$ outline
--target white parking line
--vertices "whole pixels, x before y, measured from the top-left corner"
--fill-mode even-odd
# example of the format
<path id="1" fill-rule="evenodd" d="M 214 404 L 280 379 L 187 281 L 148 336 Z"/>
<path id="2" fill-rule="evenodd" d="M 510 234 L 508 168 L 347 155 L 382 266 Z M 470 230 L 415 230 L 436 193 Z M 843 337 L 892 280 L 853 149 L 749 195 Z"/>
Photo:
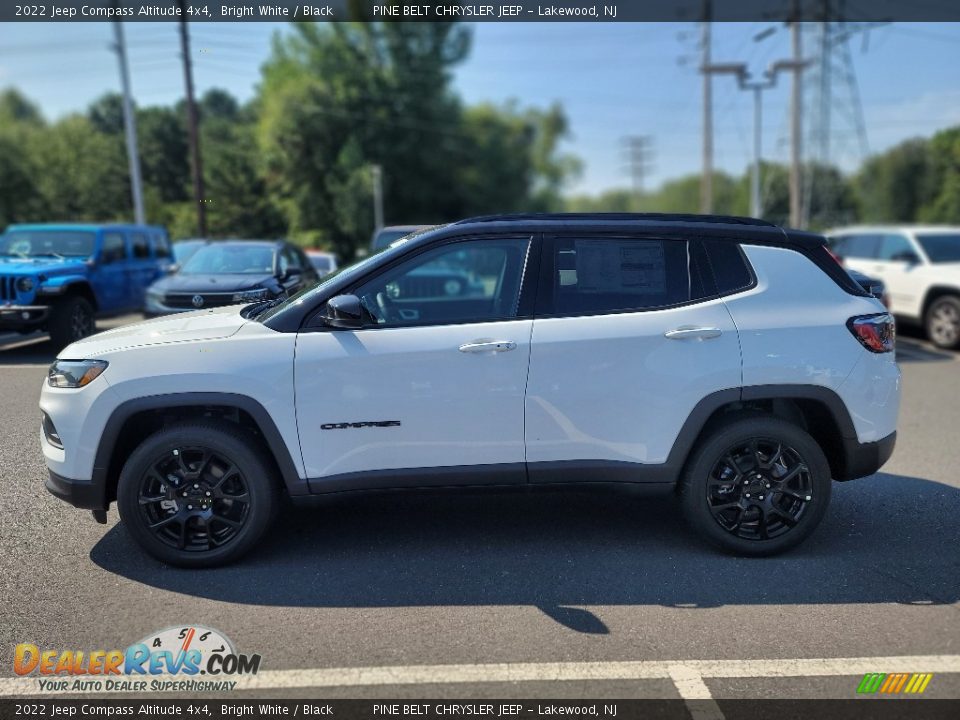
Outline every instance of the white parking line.
<path id="1" fill-rule="evenodd" d="M 672 679 L 684 700 L 711 700 L 704 678 L 855 676 L 873 672 L 960 673 L 960 655 L 911 656 L 792 659 L 646 661 L 623 661 L 438 665 L 328 668 L 263 671 L 256 675 L 231 678 L 237 681 L 236 690 L 252 691 L 303 688 L 336 688 L 374 686 L 528 682 L 596 681 L 658 679 Z M 37 676 L 18 678 L 0 678 L 0 698 L 38 692 Z M 98 694 L 94 691 L 69 691 L 64 694 Z M 59 678 L 74 679 L 69 675 Z"/>

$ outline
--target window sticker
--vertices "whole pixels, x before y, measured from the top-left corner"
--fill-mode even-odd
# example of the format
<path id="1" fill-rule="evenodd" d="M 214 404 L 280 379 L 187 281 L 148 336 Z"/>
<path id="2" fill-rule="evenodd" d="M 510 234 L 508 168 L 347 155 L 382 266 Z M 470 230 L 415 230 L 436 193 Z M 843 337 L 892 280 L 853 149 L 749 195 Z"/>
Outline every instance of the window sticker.
<path id="1" fill-rule="evenodd" d="M 647 241 L 591 240 L 576 242 L 576 272 L 578 291 L 582 293 L 624 293 L 645 295 L 666 293 L 666 267 L 663 245 L 660 241 Z"/>

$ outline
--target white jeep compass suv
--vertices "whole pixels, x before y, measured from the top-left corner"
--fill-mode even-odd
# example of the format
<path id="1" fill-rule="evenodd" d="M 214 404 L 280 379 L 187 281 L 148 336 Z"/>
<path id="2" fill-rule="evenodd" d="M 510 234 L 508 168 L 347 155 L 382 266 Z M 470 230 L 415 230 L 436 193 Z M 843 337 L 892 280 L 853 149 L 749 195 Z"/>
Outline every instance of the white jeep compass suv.
<path id="1" fill-rule="evenodd" d="M 865 226 L 840 229 L 829 233 L 831 249 L 846 267 L 880 279 L 885 284 L 891 312 L 900 319 L 923 326 L 928 338 L 937 346 L 946 349 L 960 349 L 960 227 L 928 226 Z"/>
<path id="2" fill-rule="evenodd" d="M 258 544 L 285 494 L 292 502 L 327 493 L 400 487 L 630 483 L 677 489 L 686 517 L 703 536 L 727 551 L 762 556 L 789 549 L 810 534 L 824 516 L 834 481 L 872 475 L 893 452 L 901 379 L 894 357 L 894 322 L 881 303 L 861 288 L 827 253 L 824 238 L 749 219 L 666 215 L 517 215 L 476 218 L 418 233 L 286 300 L 200 311 L 106 331 L 66 347 L 49 371 L 41 395 L 41 441 L 52 493 L 106 521 L 105 510 L 116 500 L 124 526 L 144 549 L 166 563 L 207 567 L 235 559 Z"/>

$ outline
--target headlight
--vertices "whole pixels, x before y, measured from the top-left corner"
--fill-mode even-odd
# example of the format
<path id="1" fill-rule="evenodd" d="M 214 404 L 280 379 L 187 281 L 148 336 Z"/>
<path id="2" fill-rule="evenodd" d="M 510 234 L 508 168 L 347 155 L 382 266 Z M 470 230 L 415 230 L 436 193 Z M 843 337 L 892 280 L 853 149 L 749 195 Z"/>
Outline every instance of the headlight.
<path id="1" fill-rule="evenodd" d="M 34 287 L 34 280 L 29 277 L 23 277 L 18 279 L 16 285 L 18 291 L 26 293 L 32 291 Z"/>
<path id="2" fill-rule="evenodd" d="M 269 294 L 269 290 L 265 288 L 258 288 L 249 290 L 241 292 L 235 293 L 232 298 L 234 302 L 252 302 L 262 300 L 267 298 Z"/>
<path id="3" fill-rule="evenodd" d="M 87 385 L 98 377 L 108 366 L 107 361 L 97 360 L 57 360 L 49 368 L 47 381 L 49 386 L 61 388 L 79 388 Z"/>

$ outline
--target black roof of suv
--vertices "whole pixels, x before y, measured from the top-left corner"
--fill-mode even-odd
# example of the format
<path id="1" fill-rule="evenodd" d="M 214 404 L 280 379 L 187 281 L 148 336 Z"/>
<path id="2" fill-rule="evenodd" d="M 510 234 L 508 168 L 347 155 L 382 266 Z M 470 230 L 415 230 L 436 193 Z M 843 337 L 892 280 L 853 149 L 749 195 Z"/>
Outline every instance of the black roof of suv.
<path id="1" fill-rule="evenodd" d="M 786 247 L 804 254 L 849 294 L 869 295 L 833 258 L 826 249 L 826 238 L 822 235 L 784 228 L 764 220 L 734 216 L 650 213 L 515 213 L 478 216 L 439 226 L 410 237 L 400 244 L 391 246 L 375 256 L 385 264 L 393 263 L 417 248 L 443 240 L 467 236 L 479 237 L 508 232 L 545 233 L 579 230 L 606 233 L 641 233 L 664 238 L 692 238 L 726 241 L 745 244 Z M 316 303 L 296 303 L 297 307 L 280 308 L 265 321 L 268 326 L 279 331 L 294 332 L 299 329 L 302 321 L 320 306 Z M 339 284 L 337 275 L 326 281 L 329 292 L 317 298 L 319 304 L 344 290 L 353 280 L 344 279 Z M 380 264 L 371 264 L 369 269 L 374 272 Z"/>

